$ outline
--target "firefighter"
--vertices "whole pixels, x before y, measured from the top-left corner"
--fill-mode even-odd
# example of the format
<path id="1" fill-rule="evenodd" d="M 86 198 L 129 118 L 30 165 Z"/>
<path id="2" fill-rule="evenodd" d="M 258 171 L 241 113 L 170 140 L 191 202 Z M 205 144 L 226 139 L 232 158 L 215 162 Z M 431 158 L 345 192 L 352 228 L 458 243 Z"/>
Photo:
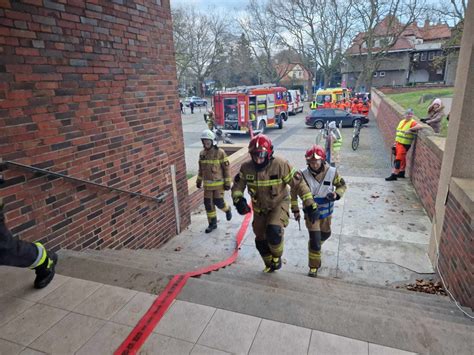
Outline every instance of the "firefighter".
<path id="1" fill-rule="evenodd" d="M 34 282 L 34 288 L 41 289 L 47 286 L 52 280 L 55 274 L 55 268 L 58 258 L 55 252 L 46 250 L 44 246 L 38 242 L 33 243 L 20 240 L 18 237 L 14 237 L 5 224 L 4 206 L 0 197 L 0 265 L 10 266 L 34 269 L 36 274 Z"/>
<path id="2" fill-rule="evenodd" d="M 318 107 L 316 100 L 315 101 L 314 97 L 310 104 L 310 109 L 312 110 L 316 110 Z"/>
<path id="3" fill-rule="evenodd" d="M 209 225 L 205 230 L 207 234 L 217 228 L 217 215 L 215 206 L 225 212 L 227 221 L 230 221 L 232 217 L 231 209 L 224 199 L 224 190 L 230 190 L 231 186 L 231 182 L 229 160 L 224 150 L 217 147 L 215 135 L 211 130 L 205 129 L 201 135 L 201 139 L 204 149 L 200 152 L 199 161 L 199 170 L 196 182 L 197 189 L 204 185 L 204 204 Z"/>
<path id="4" fill-rule="evenodd" d="M 406 155 L 412 144 L 416 135 L 416 131 L 424 128 L 413 119 L 414 114 L 412 109 L 407 109 L 403 118 L 397 126 L 394 149 L 395 157 L 392 173 L 389 177 L 385 178 L 386 181 L 395 181 L 399 178 L 405 178 L 406 160 Z"/>
<path id="5" fill-rule="evenodd" d="M 212 109 L 209 109 L 207 113 L 208 114 L 204 114 L 204 119 L 207 125 L 209 130 L 213 131 L 215 126 L 214 113 Z"/>
<path id="6" fill-rule="evenodd" d="M 304 211 L 309 221 L 317 221 L 318 208 L 307 185 L 304 181 L 301 174 L 286 161 L 278 157 L 273 157 L 273 146 L 271 141 L 267 136 L 260 134 L 251 139 L 249 146 L 250 160 L 243 163 L 239 173 L 235 176 L 232 191 L 232 197 L 236 208 L 239 214 L 243 215 L 251 211 L 244 196 L 244 192 L 246 187 L 251 198 L 254 214 L 252 226 L 255 234 L 255 245 L 265 264 L 264 273 L 272 272 L 281 268 L 281 257 L 283 253 L 284 241 L 283 242 L 284 228 L 289 224 L 289 212 L 290 198 L 287 185 L 289 185 L 292 192 L 303 200 Z"/>
<path id="7" fill-rule="evenodd" d="M 305 223 L 309 232 L 308 255 L 308 263 L 309 269 L 308 276 L 313 277 L 317 277 L 318 270 L 321 266 L 321 246 L 331 235 L 331 221 L 334 205 L 334 201 L 339 200 L 343 195 L 346 189 L 346 185 L 344 180 L 338 173 L 335 167 L 331 167 L 325 160 L 326 156 L 324 149 L 318 145 L 314 145 L 307 150 L 305 155 L 307 164 L 307 168 L 303 170 L 302 174 L 304 179 L 309 186 L 314 199 L 318 206 L 319 215 L 317 221 L 312 221 L 305 217 Z M 296 194 L 292 190 L 291 197 L 291 208 L 296 220 L 300 221 L 300 213 Z"/>
<path id="8" fill-rule="evenodd" d="M 351 106 L 351 113 L 354 114 L 359 114 L 359 101 L 358 99 L 354 99 Z"/>

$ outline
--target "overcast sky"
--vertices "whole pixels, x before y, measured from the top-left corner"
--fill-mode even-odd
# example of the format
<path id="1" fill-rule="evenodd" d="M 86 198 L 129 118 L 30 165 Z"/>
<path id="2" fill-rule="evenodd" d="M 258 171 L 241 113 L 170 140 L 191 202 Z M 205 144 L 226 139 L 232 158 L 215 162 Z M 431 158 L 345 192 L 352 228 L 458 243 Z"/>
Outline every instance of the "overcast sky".
<path id="1" fill-rule="evenodd" d="M 229 11 L 234 10 L 240 11 L 244 10 L 249 0 L 170 0 L 172 8 L 174 7 L 193 4 L 197 9 L 205 11 L 210 8 L 221 10 L 225 10 Z"/>

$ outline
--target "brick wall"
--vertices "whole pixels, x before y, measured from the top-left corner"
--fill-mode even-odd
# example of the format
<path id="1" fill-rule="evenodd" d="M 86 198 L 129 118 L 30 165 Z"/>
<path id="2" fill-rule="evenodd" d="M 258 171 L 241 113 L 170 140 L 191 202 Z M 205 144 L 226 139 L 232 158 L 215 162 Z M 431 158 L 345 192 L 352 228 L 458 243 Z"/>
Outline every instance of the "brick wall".
<path id="1" fill-rule="evenodd" d="M 42 176 L 9 165 L 1 167 L 6 183 L 0 185 L 0 195 L 5 201 L 8 226 L 23 239 L 44 241 L 50 248 L 156 247 L 175 235 L 176 226 L 171 184 L 170 165 L 176 165 L 178 196 L 182 228 L 190 223 L 181 120 L 178 107 L 177 86 L 169 0 L 153 1 L 131 0 L 60 0 L 27 0 L 21 1 L 5 0 L 0 2 L 0 158 L 43 168 L 107 186 L 154 196 L 167 193 L 164 204 L 65 179 Z"/>
<path id="2" fill-rule="evenodd" d="M 418 132 L 418 136 L 407 155 L 407 172 L 423 205 L 429 216 L 432 219 L 434 212 L 444 146 L 444 138 L 434 136 L 434 132 L 425 124 L 426 128 Z M 403 118 L 404 109 L 377 90 L 372 91 L 374 110 L 376 114 L 375 120 L 384 139 L 388 151 L 393 143 L 399 121 Z"/>
<path id="3" fill-rule="evenodd" d="M 457 300 L 463 305 L 474 309 L 474 284 L 472 252 L 474 235 L 472 215 L 469 214 L 458 201 L 454 195 L 450 193 L 447 200 L 446 207 L 446 211 L 439 250 L 439 268 L 444 278 L 449 289 L 454 295 Z"/>
<path id="4" fill-rule="evenodd" d="M 247 145 L 235 145 L 227 145 L 222 147 L 226 152 L 229 157 L 229 159 L 231 170 L 231 176 L 234 177 L 238 173 L 243 162 L 245 162 L 248 158 L 248 150 Z M 188 180 L 188 192 L 189 190 L 188 204 L 191 211 L 203 206 L 203 189 L 198 189 L 196 186 L 197 175 Z M 226 192 L 226 200 L 228 203 L 232 203 L 229 197 Z"/>

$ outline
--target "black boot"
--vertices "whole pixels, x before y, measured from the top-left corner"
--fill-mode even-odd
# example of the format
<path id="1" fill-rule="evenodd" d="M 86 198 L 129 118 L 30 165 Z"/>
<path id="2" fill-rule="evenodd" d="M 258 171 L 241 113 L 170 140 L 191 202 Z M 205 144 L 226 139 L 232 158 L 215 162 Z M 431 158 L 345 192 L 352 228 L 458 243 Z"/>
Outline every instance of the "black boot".
<path id="1" fill-rule="evenodd" d="M 34 283 L 34 288 L 41 289 L 47 286 L 52 280 L 55 274 L 55 267 L 57 263 L 58 258 L 55 252 L 47 252 L 47 256 L 48 255 L 43 263 L 35 268 L 36 276 Z"/>
<path id="2" fill-rule="evenodd" d="M 309 273 L 308 271 L 308 276 L 316 278 L 317 276 L 318 268 L 310 268 Z"/>
<path id="3" fill-rule="evenodd" d="M 397 178 L 405 178 L 405 171 L 401 171 L 397 174 Z"/>
<path id="4" fill-rule="evenodd" d="M 397 179 L 397 174 L 392 173 L 389 177 L 385 178 L 385 181 L 396 181 Z"/>
<path id="5" fill-rule="evenodd" d="M 271 263 L 271 267 L 272 271 L 279 270 L 281 267 L 282 266 L 281 257 L 273 257 Z"/>
<path id="6" fill-rule="evenodd" d="M 226 220 L 229 221 L 232 219 L 232 214 L 230 206 L 228 211 L 226 211 Z"/>
<path id="7" fill-rule="evenodd" d="M 217 228 L 217 223 L 211 222 L 207 228 L 205 229 L 205 233 L 209 233 L 213 231 L 213 230 Z"/>

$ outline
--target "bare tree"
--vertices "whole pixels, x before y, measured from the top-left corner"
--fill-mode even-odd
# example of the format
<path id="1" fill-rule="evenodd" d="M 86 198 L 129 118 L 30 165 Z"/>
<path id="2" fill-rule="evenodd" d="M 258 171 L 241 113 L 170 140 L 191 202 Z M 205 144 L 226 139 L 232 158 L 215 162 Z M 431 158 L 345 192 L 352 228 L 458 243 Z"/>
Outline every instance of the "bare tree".
<path id="1" fill-rule="evenodd" d="M 188 8 L 178 8 L 173 10 L 174 32 L 176 56 L 178 71 L 178 79 L 181 79 L 183 73 L 189 72 L 193 77 L 200 93 L 202 94 L 202 85 L 205 79 L 210 77 L 218 68 L 224 59 L 226 43 L 228 40 L 229 30 L 228 21 L 226 17 L 211 11 L 205 14 L 195 10 L 192 6 Z"/>
<path id="2" fill-rule="evenodd" d="M 329 85 L 332 74 L 339 69 L 343 58 L 342 54 L 349 44 L 351 27 L 353 23 L 350 15 L 352 11 L 353 0 L 273 0 L 271 4 L 270 11 L 276 23 L 275 27 L 280 29 L 278 39 L 288 47 L 299 53 L 304 65 L 309 68 L 314 68 L 315 77 L 318 66 L 324 73 L 324 86 Z"/>
<path id="3" fill-rule="evenodd" d="M 400 37 L 416 20 L 420 19 L 424 6 L 423 0 L 355 0 L 354 7 L 354 19 L 358 25 L 359 32 L 358 36 L 354 39 L 352 49 L 357 48 L 356 53 L 348 53 L 347 60 L 348 64 L 359 70 L 356 86 L 357 87 L 364 83 L 368 91 L 372 85 L 373 74 L 380 66 L 383 61 L 386 60 L 387 53 L 395 46 Z"/>
<path id="4" fill-rule="evenodd" d="M 273 20 L 269 11 L 268 5 L 257 0 L 251 0 L 246 8 L 246 13 L 239 21 L 242 30 L 249 43 L 249 45 L 257 62 L 262 78 L 262 80 L 277 83 L 287 74 L 288 70 L 278 70 L 274 57 L 278 49 L 278 34 L 275 29 Z"/>

